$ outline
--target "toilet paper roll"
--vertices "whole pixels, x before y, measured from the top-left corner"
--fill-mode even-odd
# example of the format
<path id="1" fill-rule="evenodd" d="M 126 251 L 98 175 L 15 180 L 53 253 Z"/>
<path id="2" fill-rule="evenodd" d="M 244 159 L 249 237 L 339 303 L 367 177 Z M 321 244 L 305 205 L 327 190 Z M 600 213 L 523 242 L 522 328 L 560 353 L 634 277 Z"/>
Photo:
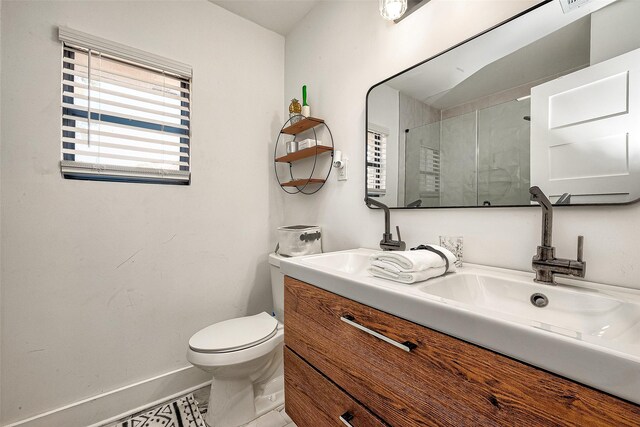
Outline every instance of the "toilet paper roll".
<path id="1" fill-rule="evenodd" d="M 336 151 L 334 152 L 333 161 L 333 166 L 336 168 L 340 168 L 343 166 L 342 155 L 341 151 Z"/>

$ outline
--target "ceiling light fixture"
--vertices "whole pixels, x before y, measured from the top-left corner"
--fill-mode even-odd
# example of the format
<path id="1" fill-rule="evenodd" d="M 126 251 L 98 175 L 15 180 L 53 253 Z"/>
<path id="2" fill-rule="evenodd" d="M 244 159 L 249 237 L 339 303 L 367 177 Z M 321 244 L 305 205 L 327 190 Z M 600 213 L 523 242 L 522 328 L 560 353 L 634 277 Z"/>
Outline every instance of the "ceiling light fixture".
<path id="1" fill-rule="evenodd" d="M 398 19 L 406 12 L 407 8 L 407 0 L 379 0 L 379 10 L 381 15 L 384 19 L 392 21 Z"/>

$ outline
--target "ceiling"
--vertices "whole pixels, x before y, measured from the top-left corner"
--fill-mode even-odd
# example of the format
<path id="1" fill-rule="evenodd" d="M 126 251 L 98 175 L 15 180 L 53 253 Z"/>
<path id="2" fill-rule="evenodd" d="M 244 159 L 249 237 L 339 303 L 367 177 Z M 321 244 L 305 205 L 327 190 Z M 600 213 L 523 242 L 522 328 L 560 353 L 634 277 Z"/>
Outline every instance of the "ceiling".
<path id="1" fill-rule="evenodd" d="M 529 83 L 539 84 L 545 81 L 589 65 L 590 58 L 591 24 L 590 16 L 587 16 L 484 66 L 451 89 L 422 101 L 439 109 L 448 108 Z"/>
<path id="2" fill-rule="evenodd" d="M 512 21 L 466 43 L 445 55 L 441 55 L 392 79 L 384 84 L 438 109 L 447 109 L 498 92 L 584 65 L 589 62 L 590 33 L 589 9 L 585 8 L 581 13 L 576 11 L 564 15 L 558 7 L 543 7 L 530 12 L 528 19 Z"/>
<path id="3" fill-rule="evenodd" d="M 259 25 L 282 35 L 286 36 L 294 27 L 320 0 L 208 0 L 213 3 L 235 14 L 245 18 Z"/>

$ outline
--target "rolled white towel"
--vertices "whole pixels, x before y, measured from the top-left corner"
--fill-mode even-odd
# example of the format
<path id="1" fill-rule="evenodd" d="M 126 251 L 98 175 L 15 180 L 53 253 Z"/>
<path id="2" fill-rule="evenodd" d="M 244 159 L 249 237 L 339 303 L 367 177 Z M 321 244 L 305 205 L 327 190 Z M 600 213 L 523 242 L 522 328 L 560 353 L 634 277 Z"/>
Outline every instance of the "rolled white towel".
<path id="1" fill-rule="evenodd" d="M 374 276 L 377 277 L 399 282 L 401 283 L 410 284 L 423 281 L 443 275 L 445 272 L 445 266 L 430 268 L 419 271 L 411 272 L 396 272 L 373 265 L 368 268 L 368 272 Z"/>
<path id="2" fill-rule="evenodd" d="M 381 251 L 370 256 L 371 265 L 393 272 L 417 272 L 433 268 L 444 267 L 446 262 L 440 254 L 426 250 L 414 250 L 412 251 Z M 449 266 L 448 271 L 456 271 L 455 263 L 457 259 L 454 254 L 447 249 L 437 245 L 427 245 L 439 251 L 447 258 Z M 398 271 L 394 271 L 394 266 Z"/>

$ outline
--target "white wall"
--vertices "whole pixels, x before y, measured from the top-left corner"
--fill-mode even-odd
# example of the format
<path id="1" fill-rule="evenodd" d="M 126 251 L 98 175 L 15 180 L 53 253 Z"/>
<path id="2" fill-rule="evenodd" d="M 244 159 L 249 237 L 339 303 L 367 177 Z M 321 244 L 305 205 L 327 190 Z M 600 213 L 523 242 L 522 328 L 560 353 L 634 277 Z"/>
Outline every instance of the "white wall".
<path id="1" fill-rule="evenodd" d="M 189 365 L 185 356 L 189 337 L 200 328 L 221 320 L 272 309 L 267 253 L 272 249 L 271 229 L 276 220 L 271 172 L 272 140 L 283 120 L 284 38 L 205 1 L 131 1 L 6 1 L 2 3 L 1 165 L 2 291 L 2 400 L 1 425 Z M 192 186 L 171 186 L 63 180 L 60 175 L 60 44 L 57 40 L 57 25 L 64 25 L 193 65 Z M 75 419 L 76 425 L 88 425 L 89 419 Z"/>
<path id="2" fill-rule="evenodd" d="M 2 331 L 2 315 L 0 311 L 0 411 L 1 413 L 2 391 L 2 386 L 1 388 L 2 380 L 2 341 L 1 337 Z M 0 0 L 0 83 L 2 79 L 2 57 L 1 53 L 2 39 L 1 33 L 2 35 L 2 3 Z M 1 250 L 1 243 L 0 246 L 0 310 L 2 306 L 2 284 L 1 265 L 2 261 Z M 0 148 L 1 146 L 2 136 L 2 123 L 1 119 L 2 103 L 1 90 L 0 91 Z M 0 219 L 1 217 L 2 206 L 1 189 L 1 173 L 0 175 Z M 0 222 L 0 239 L 1 241 L 2 234 L 1 219 Z M 0 165 L 2 156 L 1 153 L 1 148 L 0 149 Z M 1 89 L 1 83 L 0 88 Z"/>
<path id="3" fill-rule="evenodd" d="M 637 24 L 638 17 L 640 16 L 640 1 L 634 0 L 619 0 L 619 1 L 605 8 L 598 11 L 592 15 L 591 26 L 591 64 L 599 63 L 635 49 L 640 45 L 640 29 Z"/>
<path id="4" fill-rule="evenodd" d="M 312 11 L 286 38 L 285 94 L 288 99 L 304 81 L 314 93 L 314 114 L 325 119 L 333 131 L 336 146 L 350 157 L 352 165 L 349 182 L 336 182 L 335 177 L 313 198 L 288 197 L 284 204 L 287 223 L 317 223 L 323 226 L 323 244 L 326 251 L 362 246 L 376 247 L 383 231 L 383 217 L 381 212 L 367 209 L 363 202 L 364 174 L 357 171 L 359 158 L 363 168 L 365 124 L 364 120 L 365 94 L 370 86 L 438 52 L 535 4 L 534 0 L 434 0 L 398 24 L 387 23 L 378 16 L 376 2 L 324 2 Z M 537 208 L 456 209 L 393 211 L 392 225 L 400 225 L 403 239 L 410 245 L 436 241 L 440 234 L 464 236 L 465 261 L 528 270 L 540 236 L 541 211 Z M 640 235 L 640 204 L 615 207 L 572 207 L 555 210 L 554 242 L 559 256 L 575 257 L 576 235 L 585 235 L 585 258 L 587 262 L 587 279 L 616 285 L 640 288 L 640 258 L 636 255 Z"/>

